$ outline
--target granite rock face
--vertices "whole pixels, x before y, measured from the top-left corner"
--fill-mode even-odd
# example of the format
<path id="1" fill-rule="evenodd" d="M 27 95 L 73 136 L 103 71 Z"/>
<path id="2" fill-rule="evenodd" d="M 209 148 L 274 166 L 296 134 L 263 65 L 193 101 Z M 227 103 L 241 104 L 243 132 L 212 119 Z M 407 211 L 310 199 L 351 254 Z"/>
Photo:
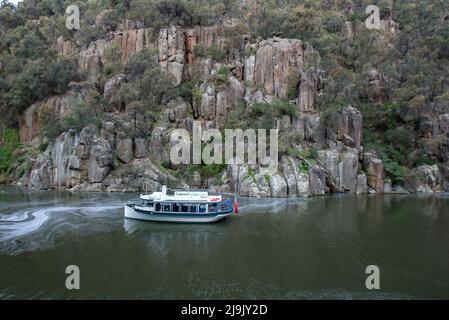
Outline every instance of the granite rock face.
<path id="1" fill-rule="evenodd" d="M 437 165 L 421 165 L 413 170 L 411 174 L 408 178 L 405 186 L 406 190 L 412 192 L 425 193 L 442 192 L 444 189 L 444 185 L 442 173 Z"/>
<path id="2" fill-rule="evenodd" d="M 55 120 L 59 120 L 64 118 L 70 114 L 74 106 L 83 99 L 89 89 L 88 86 L 80 86 L 78 87 L 74 87 L 65 94 L 57 96 L 49 96 L 46 100 L 34 103 L 24 111 L 19 122 L 20 132 L 20 141 L 25 144 L 30 144 L 38 147 L 43 142 L 43 138 L 40 134 L 44 124 L 44 115 L 49 118 L 53 118 Z"/>
<path id="3" fill-rule="evenodd" d="M 368 186 L 377 192 L 383 192 L 384 186 L 384 173 L 383 164 L 381 160 L 377 158 L 377 156 L 373 153 L 363 153 L 363 164 L 364 168 L 367 173 L 367 180 Z"/>
<path id="4" fill-rule="evenodd" d="M 117 74 L 110 77 L 99 92 L 105 102 L 104 119 L 101 124 L 101 129 L 88 126 L 78 132 L 71 130 L 63 133 L 48 145 L 47 149 L 36 157 L 29 175 L 29 184 L 40 189 L 64 189 L 92 191 L 152 191 L 167 183 L 181 187 L 208 188 L 224 192 L 233 192 L 252 197 L 304 197 L 322 195 L 329 192 L 368 192 L 368 187 L 380 192 L 383 187 L 383 164 L 372 154 L 362 152 L 362 114 L 353 106 L 342 106 L 333 132 L 326 128 L 322 112 L 317 109 L 317 97 L 324 89 L 325 74 L 320 69 L 319 55 L 310 45 L 300 40 L 274 37 L 252 41 L 248 34 L 228 39 L 226 29 L 235 26 L 231 20 L 212 26 L 183 27 L 173 24 L 157 31 L 143 27 L 139 22 L 124 20 L 116 31 L 111 32 L 105 37 L 80 48 L 60 36 L 55 46 L 60 55 L 77 55 L 80 69 L 88 74 L 90 83 L 95 83 L 103 67 L 110 63 L 105 53 L 112 45 L 120 49 L 122 62 L 126 63 L 135 54 L 145 49 L 155 49 L 153 58 L 175 87 L 195 78 L 191 96 L 163 97 L 160 112 L 152 115 L 154 123 L 144 130 L 147 119 L 133 104 L 125 105 L 120 96 L 121 87 L 128 81 L 127 74 Z M 279 154 L 277 169 L 262 163 L 237 165 L 231 162 L 220 176 L 205 177 L 197 170 L 188 178 L 175 178 L 167 170 L 167 166 L 174 170 L 181 168 L 170 163 L 170 134 L 173 129 L 184 129 L 192 135 L 194 121 L 198 121 L 203 129 L 225 129 L 237 105 L 248 113 L 255 103 L 270 103 L 277 100 L 289 101 L 296 110 L 295 114 L 284 115 L 272 120 L 289 146 Z M 31 106 L 25 111 L 21 127 L 21 138 L 24 143 L 38 145 L 44 140 L 38 131 L 43 127 L 41 115 L 44 105 L 49 105 L 57 120 L 69 115 L 77 101 L 83 100 L 92 88 L 86 85 L 75 87 L 63 96 L 52 97 Z M 94 23 L 101 25 L 108 13 L 102 11 Z M 207 54 L 208 50 L 216 51 L 215 55 Z M 444 127 L 444 118 L 437 126 Z"/>
<path id="5" fill-rule="evenodd" d="M 325 194 L 327 190 L 326 181 L 326 174 L 325 170 L 321 167 L 316 165 L 310 167 L 308 172 L 309 176 L 309 192 L 311 196 L 316 196 L 323 195 Z"/>
<path id="6" fill-rule="evenodd" d="M 66 132 L 60 135 L 54 142 L 50 144 L 45 152 L 37 158 L 30 175 L 30 185 L 39 189 L 71 189 L 79 191 L 146 191 L 157 190 L 161 185 L 171 181 L 176 182 L 176 179 L 162 172 L 146 155 L 146 150 L 141 139 L 118 139 L 104 129 L 100 130 L 85 126 L 78 135 L 73 132 Z M 117 167 L 113 159 L 115 153 L 124 164 Z M 133 145 L 139 145 L 135 152 L 133 154 Z M 135 153 L 138 157 L 134 158 Z"/>

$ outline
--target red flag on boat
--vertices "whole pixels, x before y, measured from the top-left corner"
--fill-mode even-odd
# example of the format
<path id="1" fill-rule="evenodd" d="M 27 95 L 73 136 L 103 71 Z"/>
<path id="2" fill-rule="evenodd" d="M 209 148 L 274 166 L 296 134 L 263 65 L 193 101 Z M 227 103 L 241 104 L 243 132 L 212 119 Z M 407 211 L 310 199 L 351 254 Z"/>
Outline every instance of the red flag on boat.
<path id="1" fill-rule="evenodd" d="M 238 214 L 238 203 L 236 195 L 234 198 L 235 199 L 234 202 L 234 213 L 237 214 Z"/>

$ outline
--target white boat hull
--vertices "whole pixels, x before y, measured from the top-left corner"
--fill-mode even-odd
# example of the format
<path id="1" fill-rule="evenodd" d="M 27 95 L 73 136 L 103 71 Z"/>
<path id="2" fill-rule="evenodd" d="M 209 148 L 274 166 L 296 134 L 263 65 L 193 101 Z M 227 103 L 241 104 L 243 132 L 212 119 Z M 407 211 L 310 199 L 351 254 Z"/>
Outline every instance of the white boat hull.
<path id="1" fill-rule="evenodd" d="M 230 213 L 218 214 L 214 215 L 204 214 L 205 215 L 198 214 L 198 216 L 191 215 L 187 215 L 183 217 L 181 214 L 158 214 L 150 212 L 146 213 L 137 212 L 135 209 L 125 204 L 124 208 L 125 214 L 125 218 L 128 218 L 141 220 L 163 222 L 189 223 L 211 223 L 216 222 L 225 218 L 232 214 Z"/>

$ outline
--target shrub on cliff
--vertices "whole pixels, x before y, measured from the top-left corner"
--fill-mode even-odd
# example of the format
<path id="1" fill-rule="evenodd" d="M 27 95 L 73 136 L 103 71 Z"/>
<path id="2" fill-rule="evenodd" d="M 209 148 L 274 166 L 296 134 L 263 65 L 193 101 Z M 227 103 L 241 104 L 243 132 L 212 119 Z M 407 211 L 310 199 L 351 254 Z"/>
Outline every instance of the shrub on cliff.
<path id="1" fill-rule="evenodd" d="M 18 130 L 10 128 L 5 130 L 3 140 L 4 141 L 3 145 L 0 145 L 0 175 L 8 175 L 10 172 L 10 170 L 18 158 L 16 151 L 20 146 L 18 135 Z"/>

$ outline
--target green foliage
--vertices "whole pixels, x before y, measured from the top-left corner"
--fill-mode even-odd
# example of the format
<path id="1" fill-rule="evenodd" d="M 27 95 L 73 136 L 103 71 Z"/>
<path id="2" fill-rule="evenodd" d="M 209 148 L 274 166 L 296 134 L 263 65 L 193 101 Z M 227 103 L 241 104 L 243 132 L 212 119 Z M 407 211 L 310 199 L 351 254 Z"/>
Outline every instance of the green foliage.
<path id="1" fill-rule="evenodd" d="M 227 165 L 225 164 L 200 164 L 202 165 L 195 164 L 191 164 L 186 166 L 186 173 L 189 175 L 193 175 L 194 172 L 198 172 L 201 176 L 202 178 L 207 179 L 215 177 L 220 177 L 223 172 L 227 167 Z"/>
<path id="2" fill-rule="evenodd" d="M 272 104 L 273 106 L 279 116 L 287 115 L 291 117 L 293 117 L 297 115 L 297 109 L 296 105 L 293 104 L 288 101 L 282 100 L 277 100 Z"/>
<path id="3" fill-rule="evenodd" d="M 67 31 L 63 23 L 64 10 L 61 11 L 56 2 L 45 0 L 25 0 L 16 8 L 4 1 L 0 6 L 0 92 L 0 112 L 4 115 L 0 121 L 5 126 L 9 126 L 17 120 L 17 116 L 32 103 L 38 100 L 42 100 L 51 95 L 64 93 L 68 89 L 69 81 L 79 81 L 83 79 L 82 75 L 78 73 L 77 62 L 74 57 L 58 57 L 54 50 L 57 36 Z"/>
<path id="4" fill-rule="evenodd" d="M 219 48 L 214 45 L 207 47 L 203 44 L 201 42 L 200 44 L 196 44 L 193 49 L 194 56 L 195 55 L 199 57 L 209 57 L 218 62 L 224 62 L 224 61 L 226 57 L 226 52 L 223 50 Z"/>
<path id="5" fill-rule="evenodd" d="M 181 96 L 184 100 L 189 101 L 192 105 L 195 98 L 198 100 L 198 94 L 197 89 L 198 81 L 194 80 L 187 80 L 189 81 L 184 81 L 177 89 L 177 95 Z M 201 101 L 201 93 L 199 93 L 199 104 Z"/>
<path id="6" fill-rule="evenodd" d="M 400 111 L 418 101 L 423 106 L 429 106 L 447 91 L 447 75 L 449 71 L 448 47 L 449 39 L 446 4 L 442 1 L 435 1 L 430 5 L 426 0 L 411 1 L 380 1 L 372 3 L 379 6 L 383 20 L 391 13 L 401 30 L 393 37 L 382 35 L 380 31 L 365 29 L 364 22 L 367 16 L 363 10 L 370 2 L 359 0 L 352 1 L 350 6 L 356 10 L 348 10 L 348 1 L 306 1 L 283 0 L 275 2 L 263 1 L 254 8 L 248 22 L 254 37 L 270 37 L 273 33 L 288 38 L 298 38 L 309 43 L 320 53 L 322 64 L 327 76 L 325 90 L 318 98 L 318 106 L 325 112 L 322 121 L 332 131 L 338 122 L 338 108 L 349 104 L 357 107 L 363 113 L 364 125 L 373 137 L 377 146 L 382 146 L 387 160 L 386 169 L 396 180 L 400 180 L 403 173 L 403 168 L 413 166 L 419 163 L 433 161 L 420 146 L 416 119 L 404 119 Z M 382 77 L 378 86 L 368 81 L 368 70 L 376 69 Z M 353 27 L 353 37 L 346 37 L 347 27 Z M 289 88 L 289 99 L 295 96 L 295 88 Z M 397 150 L 400 155 L 391 150 Z"/>
<path id="7" fill-rule="evenodd" d="M 309 160 L 315 160 L 318 158 L 317 149 L 314 147 L 312 146 L 298 153 L 299 156 L 304 159 Z"/>
<path id="8" fill-rule="evenodd" d="M 291 117 L 295 117 L 297 113 L 296 106 L 285 100 L 276 100 L 271 103 L 261 102 L 254 102 L 248 109 L 243 102 L 236 105 L 233 111 L 228 115 L 227 122 L 227 128 L 237 128 L 272 129 L 276 126 L 276 119 L 280 118 L 283 116 L 287 115 Z"/>
<path id="9" fill-rule="evenodd" d="M 307 163 L 303 161 L 300 161 L 298 165 L 298 170 L 299 168 L 300 172 L 305 173 L 307 174 L 309 169 L 309 167 Z"/>
<path id="10" fill-rule="evenodd" d="M 21 71 L 13 75 L 9 74 L 6 78 L 5 102 L 8 106 L 15 109 L 19 112 L 21 112 L 32 103 L 36 101 L 45 99 L 48 95 L 55 94 L 63 94 L 68 88 L 69 81 L 77 81 L 81 79 L 81 75 L 77 72 L 77 64 L 75 60 L 67 58 L 59 57 L 52 61 L 48 61 L 49 57 L 37 59 L 25 65 Z"/>
<path id="11" fill-rule="evenodd" d="M 122 63 L 122 52 L 118 44 L 114 43 L 105 49 L 104 58 L 105 63 L 102 71 L 102 75 L 105 80 L 111 79 L 109 78 L 124 71 L 124 66 Z M 127 66 L 127 71 L 132 72 L 132 76 L 135 76 L 136 73 L 138 73 L 138 68 L 139 66 L 138 61 L 139 63 L 138 57 L 132 57 L 130 61 Z"/>
<path id="12" fill-rule="evenodd" d="M 204 44 L 200 43 L 199 44 L 195 44 L 193 48 L 193 53 L 195 56 L 202 57 L 207 57 L 207 49 Z"/>
<path id="13" fill-rule="evenodd" d="M 217 75 L 225 79 L 227 79 L 229 76 L 231 72 L 229 67 L 227 66 L 221 66 L 217 73 Z"/>
<path id="14" fill-rule="evenodd" d="M 210 55 L 212 59 L 218 62 L 222 62 L 225 60 L 226 56 L 226 55 L 225 51 L 222 50 L 214 45 L 212 45 L 212 46 L 208 48 L 208 55 Z"/>
<path id="15" fill-rule="evenodd" d="M 297 98 L 298 96 L 298 90 L 299 84 L 298 86 L 299 80 L 299 74 L 295 74 L 291 76 L 290 75 L 289 83 L 290 81 L 291 85 L 288 90 L 287 96 L 289 100 L 292 100 Z"/>
<path id="16" fill-rule="evenodd" d="M 46 124 L 43 129 L 43 134 L 50 139 L 54 139 L 62 133 L 67 131 L 71 129 L 77 131 L 75 132 L 80 132 L 84 127 L 89 126 L 99 127 L 101 122 L 100 110 L 96 110 L 95 105 L 84 102 L 78 102 L 73 108 L 68 116 L 60 120 L 56 121 L 55 119 L 51 120 L 51 118 L 46 117 Z"/>
<path id="17" fill-rule="evenodd" d="M 168 161 L 163 161 L 161 164 L 162 168 L 166 169 L 170 169 L 170 162 Z"/>
<path id="18" fill-rule="evenodd" d="M 405 181 L 404 180 L 408 173 L 408 168 L 399 164 L 399 163 L 385 156 L 382 158 L 383 162 L 385 171 L 387 174 L 391 179 L 393 184 L 401 184 Z"/>
<path id="19" fill-rule="evenodd" d="M 159 114 L 163 107 L 162 102 L 177 98 L 181 90 L 174 88 L 173 84 L 160 69 L 158 63 L 153 59 L 156 52 L 151 50 L 146 49 L 134 55 L 129 61 L 125 67 L 125 73 L 128 75 L 126 81 L 121 85 L 119 94 L 122 105 L 131 107 L 128 116 L 132 118 L 135 125 L 130 135 L 146 135 L 157 120 Z M 145 121 L 137 121 L 139 119 Z M 186 87 L 183 87 L 184 92 Z"/>
<path id="20" fill-rule="evenodd" d="M 229 83 L 229 77 L 231 73 L 230 68 L 227 66 L 221 66 L 216 75 L 213 81 L 214 86 L 217 91 L 225 90 Z"/>
<path id="21" fill-rule="evenodd" d="M 38 150 L 41 152 L 44 152 L 47 148 L 49 144 L 49 142 L 44 142 L 46 143 L 42 143 L 38 146 Z"/>
<path id="22" fill-rule="evenodd" d="M 234 108 L 228 115 L 227 120 L 226 128 L 233 129 L 241 128 L 245 128 L 246 124 L 246 115 L 245 117 L 246 110 L 246 106 L 243 102 L 239 102 Z"/>
<path id="23" fill-rule="evenodd" d="M 399 151 L 399 150 L 388 144 L 382 143 L 382 141 L 375 132 L 366 129 L 364 130 L 365 148 L 367 150 L 371 150 L 375 151 L 379 158 L 382 159 L 387 176 L 391 178 L 393 184 L 399 184 L 403 182 L 408 172 L 407 166 L 402 164 L 404 163 L 413 166 L 413 164 L 407 162 L 407 158 L 405 153 Z"/>
<path id="24" fill-rule="evenodd" d="M 213 22 L 215 17 L 223 15 L 226 12 L 237 12 L 237 3 L 233 1 L 209 0 L 208 1 L 194 0 L 155 0 L 151 1 L 145 0 L 131 0 L 127 9 L 118 0 L 116 6 L 125 12 L 126 17 L 135 20 L 142 21 L 146 27 L 151 27 L 157 29 L 172 24 L 191 25 L 209 25 Z"/>
<path id="25" fill-rule="evenodd" d="M 192 100 L 196 105 L 200 105 L 202 100 L 202 94 L 200 89 L 196 87 L 192 89 Z"/>
<path id="26" fill-rule="evenodd" d="M 251 177 L 249 178 L 254 179 L 255 174 L 255 170 L 250 166 L 248 169 L 248 177 Z"/>
<path id="27" fill-rule="evenodd" d="M 323 112 L 321 117 L 320 120 L 322 124 L 322 126 L 333 133 L 334 133 L 338 130 L 339 124 L 341 120 L 341 108 L 332 106 L 331 106 Z"/>
<path id="28" fill-rule="evenodd" d="M 12 167 L 16 162 L 18 158 L 17 150 L 21 146 L 19 142 L 17 129 L 9 128 L 5 130 L 4 141 L 3 145 L 0 145 L 0 174 L 4 175 L 8 175 Z"/>

